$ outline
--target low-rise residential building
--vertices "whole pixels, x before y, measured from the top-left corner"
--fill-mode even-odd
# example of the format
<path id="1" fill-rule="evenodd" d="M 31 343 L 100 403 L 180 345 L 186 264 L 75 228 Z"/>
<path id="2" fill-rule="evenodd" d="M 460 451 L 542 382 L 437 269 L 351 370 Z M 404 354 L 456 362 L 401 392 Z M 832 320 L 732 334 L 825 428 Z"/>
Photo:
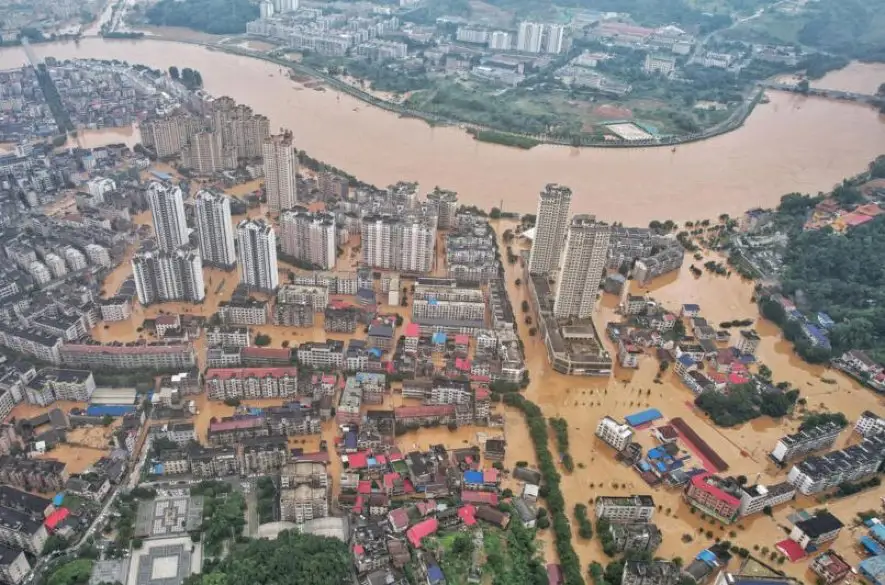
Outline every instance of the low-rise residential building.
<path id="1" fill-rule="evenodd" d="M 864 437 L 868 437 L 876 434 L 885 433 L 885 418 L 882 417 L 868 410 L 863 412 L 857 421 L 854 427 L 854 431 Z"/>
<path id="2" fill-rule="evenodd" d="M 41 554 L 46 541 L 49 535 L 47 530 L 43 523 L 43 518 L 38 518 L 18 510 L 0 506 L 0 543 L 12 548 L 18 548 L 36 556 Z"/>
<path id="3" fill-rule="evenodd" d="M 809 429 L 785 436 L 780 439 L 771 454 L 772 460 L 781 465 L 794 458 L 800 457 L 814 451 L 822 450 L 832 447 L 841 431 L 841 427 L 834 422 L 828 422 Z"/>
<path id="4" fill-rule="evenodd" d="M 51 459 L 24 459 L 11 456 L 1 456 L 0 461 L 0 482 L 29 491 L 35 491 L 43 493 L 49 493 L 61 491 L 69 478 L 65 463 Z"/>
<path id="5" fill-rule="evenodd" d="M 246 347 L 251 344 L 251 336 L 250 331 L 247 327 L 241 326 L 218 326 L 206 328 L 206 342 L 208 346 L 215 347 L 222 347 L 235 348 Z"/>
<path id="6" fill-rule="evenodd" d="M 240 474 L 267 474 L 277 472 L 287 462 L 289 454 L 287 437 L 282 435 L 275 435 L 271 436 L 243 439 L 237 446 L 239 460 Z"/>
<path id="7" fill-rule="evenodd" d="M 655 524 L 644 522 L 618 522 L 609 524 L 609 531 L 616 551 L 632 553 L 653 553 L 660 545 L 662 541 L 662 533 Z"/>
<path id="8" fill-rule="evenodd" d="M 244 325 L 249 326 L 264 325 L 268 324 L 268 302 L 246 297 L 219 302 L 219 314 L 223 323 L 230 325 Z"/>
<path id="9" fill-rule="evenodd" d="M 25 388 L 28 402 L 40 406 L 46 406 L 57 400 L 85 402 L 89 401 L 96 387 L 92 372 L 87 370 L 77 370 L 53 368 L 46 368 L 37 373 L 36 377 L 29 382 Z"/>
<path id="10" fill-rule="evenodd" d="M 736 349 L 742 354 L 756 355 L 755 354 L 761 339 L 757 332 L 754 330 L 741 330 L 738 335 L 735 345 Z"/>
<path id="11" fill-rule="evenodd" d="M 604 416 L 597 425 L 595 433 L 601 440 L 618 451 L 625 449 L 630 443 L 634 434 L 632 428 L 624 422 L 619 422 L 608 416 Z"/>
<path id="12" fill-rule="evenodd" d="M 26 557 L 24 551 L 20 548 L 0 545 L 0 580 L 11 585 L 19 585 L 27 576 L 31 570 L 31 566 Z"/>
<path id="13" fill-rule="evenodd" d="M 59 351 L 63 363 L 70 366 L 92 369 L 131 370 L 183 370 L 195 367 L 196 359 L 193 347 L 189 344 L 150 344 L 112 345 L 80 343 L 76 344 L 65 344 Z"/>
<path id="14" fill-rule="evenodd" d="M 655 561 L 626 561 L 621 580 L 622 585 L 677 585 L 681 576 L 681 567 L 672 561 L 653 560 Z"/>
<path id="15" fill-rule="evenodd" d="M 730 523 L 737 519 L 741 503 L 739 495 L 740 488 L 736 481 L 721 478 L 709 473 L 704 473 L 692 477 L 685 489 L 684 496 L 689 505 L 693 506 L 725 523 Z"/>
<path id="16" fill-rule="evenodd" d="M 782 482 L 777 484 L 769 486 L 764 486 L 759 484 L 751 486 L 742 486 L 741 490 L 740 501 L 739 516 L 743 517 L 761 512 L 766 508 L 773 508 L 794 499 L 796 494 L 796 488 L 788 482 Z"/>
<path id="17" fill-rule="evenodd" d="M 339 369 L 343 367 L 344 363 L 344 342 L 337 340 L 328 340 L 324 343 L 310 342 L 304 343 L 299 346 L 297 352 L 297 357 L 299 364 L 320 369 Z"/>
<path id="18" fill-rule="evenodd" d="M 294 367 L 278 367 L 276 368 L 253 368 L 211 369 L 206 372 L 204 382 L 209 398 L 214 400 L 237 399 L 284 398 L 296 395 L 298 388 L 298 370 Z"/>
<path id="19" fill-rule="evenodd" d="M 35 357 L 45 362 L 56 364 L 62 362 L 61 349 L 64 341 L 60 337 L 47 334 L 35 329 L 27 329 L 6 325 L 0 325 L 0 346 L 6 347 L 14 351 Z"/>
<path id="20" fill-rule="evenodd" d="M 817 493 L 845 482 L 859 481 L 875 474 L 885 459 L 885 433 L 866 437 L 860 444 L 850 446 L 838 451 L 834 451 L 821 456 L 811 456 L 793 466 L 788 474 L 787 480 L 805 495 Z"/>
<path id="21" fill-rule="evenodd" d="M 102 320 L 106 322 L 116 322 L 128 320 L 132 313 L 132 300 L 131 296 L 119 295 L 106 299 L 102 299 L 99 303 Z"/>
<path id="22" fill-rule="evenodd" d="M 428 405 L 424 406 L 402 406 L 394 409 L 394 414 L 397 426 L 404 428 L 413 428 L 423 426 L 443 425 L 454 423 L 456 411 L 455 405 Z"/>
<path id="23" fill-rule="evenodd" d="M 844 525 L 840 520 L 827 511 L 820 511 L 812 517 L 807 519 L 796 522 L 790 534 L 790 539 L 796 542 L 801 546 L 803 550 L 807 550 L 811 547 L 818 548 L 822 544 L 836 539 Z"/>
<path id="24" fill-rule="evenodd" d="M 851 571 L 851 565 L 840 555 L 836 551 L 828 550 L 814 558 L 810 566 L 811 570 L 828 585 L 842 581 Z"/>
<path id="25" fill-rule="evenodd" d="M 613 522 L 647 522 L 652 519 L 655 509 L 654 499 L 649 495 L 635 495 L 631 496 L 599 496 L 596 500 L 595 509 L 597 518 L 605 518 Z"/>

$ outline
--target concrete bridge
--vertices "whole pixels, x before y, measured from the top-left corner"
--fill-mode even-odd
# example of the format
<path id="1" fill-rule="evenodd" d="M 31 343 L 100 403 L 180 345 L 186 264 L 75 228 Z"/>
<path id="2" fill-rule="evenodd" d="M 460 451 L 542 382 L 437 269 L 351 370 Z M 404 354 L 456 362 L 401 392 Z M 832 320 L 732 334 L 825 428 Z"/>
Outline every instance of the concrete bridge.
<path id="1" fill-rule="evenodd" d="M 861 93 L 810 87 L 806 89 L 794 84 L 785 84 L 773 82 L 764 82 L 759 84 L 763 88 L 794 93 L 811 96 L 844 101 L 850 101 L 872 105 L 879 107 L 885 106 L 885 96 L 879 96 Z"/>

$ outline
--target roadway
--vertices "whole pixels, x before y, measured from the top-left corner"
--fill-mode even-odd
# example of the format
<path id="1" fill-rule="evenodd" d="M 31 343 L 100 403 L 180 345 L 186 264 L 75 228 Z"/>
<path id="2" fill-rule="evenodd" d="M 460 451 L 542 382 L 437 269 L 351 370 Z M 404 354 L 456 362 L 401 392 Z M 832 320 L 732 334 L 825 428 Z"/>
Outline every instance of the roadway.
<path id="1" fill-rule="evenodd" d="M 123 489 L 128 492 L 139 484 L 139 479 L 149 453 L 151 442 L 147 436 L 148 424 L 144 424 L 141 429 L 136 451 L 138 459 L 137 464 L 130 470 L 128 475 L 120 484 L 112 489 L 109 496 L 94 520 L 78 541 L 65 549 L 56 551 L 49 555 L 39 558 L 23 582 L 27 585 L 40 583 L 40 577 L 47 569 L 51 568 L 63 561 L 73 560 L 94 534 L 103 527 L 109 516 L 111 510 Z"/>

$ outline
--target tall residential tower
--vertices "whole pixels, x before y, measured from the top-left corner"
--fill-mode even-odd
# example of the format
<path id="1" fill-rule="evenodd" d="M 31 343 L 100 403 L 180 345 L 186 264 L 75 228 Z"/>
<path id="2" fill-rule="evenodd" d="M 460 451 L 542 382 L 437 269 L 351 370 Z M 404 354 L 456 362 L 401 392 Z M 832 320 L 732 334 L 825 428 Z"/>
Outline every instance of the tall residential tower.
<path id="1" fill-rule="evenodd" d="M 297 151 L 294 146 L 291 133 L 286 133 L 279 135 L 273 135 L 266 139 L 263 146 L 265 181 L 265 187 L 268 209 L 273 212 L 278 212 L 293 207 L 297 201 L 297 178 L 298 164 Z"/>
<path id="2" fill-rule="evenodd" d="M 201 302 L 205 297 L 205 293 L 200 255 L 195 248 L 184 246 L 174 250 L 154 250 L 137 252 L 131 261 L 138 299 L 141 304 L 146 306 L 156 302 L 177 301 Z"/>
<path id="3" fill-rule="evenodd" d="M 206 190 L 200 190 L 195 197 L 195 219 L 201 256 L 204 264 L 230 270 L 236 266 L 236 252 L 234 244 L 233 227 L 231 223 L 230 201 L 227 195 Z"/>
<path id="4" fill-rule="evenodd" d="M 610 226 L 596 222 L 593 215 L 575 215 L 570 224 L 554 304 L 554 316 L 558 318 L 574 317 L 584 319 L 591 316 L 605 267 L 611 230 Z"/>
<path id="5" fill-rule="evenodd" d="M 539 199 L 534 239 L 529 262 L 529 271 L 533 274 L 545 274 L 557 269 L 565 238 L 572 192 L 568 187 L 561 186 L 554 184 L 548 184 L 540 194 Z"/>
<path id="6" fill-rule="evenodd" d="M 273 291 L 278 287 L 279 283 L 277 261 L 276 236 L 271 226 L 262 220 L 245 219 L 238 224 L 237 231 L 240 259 L 241 283 L 247 285 L 250 289 L 262 291 Z"/>
<path id="7" fill-rule="evenodd" d="M 174 250 L 188 243 L 188 232 L 183 201 L 183 194 L 179 187 L 154 181 L 150 184 L 147 190 L 147 200 L 152 213 L 154 229 L 160 249 L 170 251 Z"/>
<path id="8" fill-rule="evenodd" d="M 283 211 L 280 217 L 281 243 L 282 253 L 299 261 L 309 263 L 323 270 L 334 270 L 337 250 L 336 243 L 336 223 L 333 215 L 326 213 L 313 213 L 302 207 L 296 207 L 290 210 Z"/>

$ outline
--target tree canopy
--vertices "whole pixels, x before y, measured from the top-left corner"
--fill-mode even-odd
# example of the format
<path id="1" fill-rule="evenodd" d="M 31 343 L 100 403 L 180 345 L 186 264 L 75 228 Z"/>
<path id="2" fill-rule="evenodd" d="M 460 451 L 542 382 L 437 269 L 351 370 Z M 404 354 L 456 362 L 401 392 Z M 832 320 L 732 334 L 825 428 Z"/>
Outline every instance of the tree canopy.
<path id="1" fill-rule="evenodd" d="M 284 531 L 274 540 L 251 540 L 245 544 L 235 545 L 228 556 L 207 571 L 190 577 L 185 581 L 185 585 L 275 585 L 283 583 L 296 583 L 300 585 L 339 585 L 350 580 L 350 559 L 346 545 L 341 540 L 311 535 L 303 535 L 293 531 Z"/>
<path id="2" fill-rule="evenodd" d="M 257 3 L 253 3 L 248 0 L 162 0 L 147 10 L 146 15 L 151 25 L 164 26 L 181 26 L 212 34 L 232 34 L 245 33 L 246 23 L 255 20 L 259 17 L 259 8 Z"/>
<path id="3" fill-rule="evenodd" d="M 851 228 L 842 236 L 828 229 L 803 231 L 792 237 L 786 251 L 783 285 L 785 294 L 794 295 L 799 294 L 808 301 L 803 309 L 827 312 L 837 323 L 831 332 L 830 339 L 836 354 L 849 349 L 871 350 L 874 359 L 885 359 L 885 219 L 879 217 L 863 225 Z"/>

